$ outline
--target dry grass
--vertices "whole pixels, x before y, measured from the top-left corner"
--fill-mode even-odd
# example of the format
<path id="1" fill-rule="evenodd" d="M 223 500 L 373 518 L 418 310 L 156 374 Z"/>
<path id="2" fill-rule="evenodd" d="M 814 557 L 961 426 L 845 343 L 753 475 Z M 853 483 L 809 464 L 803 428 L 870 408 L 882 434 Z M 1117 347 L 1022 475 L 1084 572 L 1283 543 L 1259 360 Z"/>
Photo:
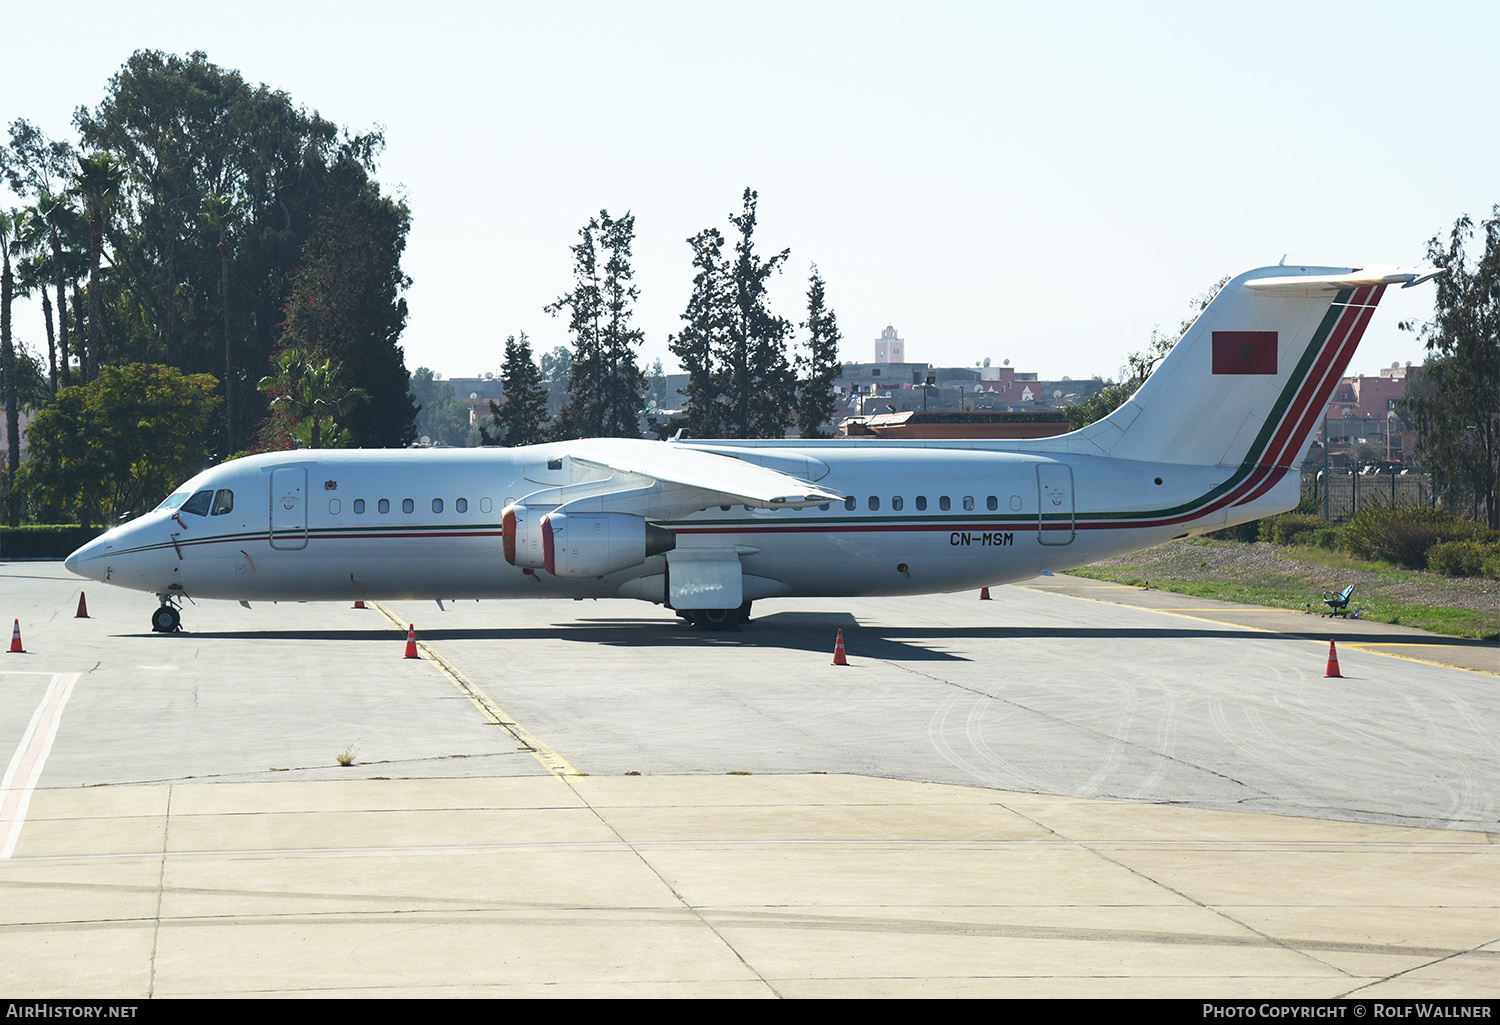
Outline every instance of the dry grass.
<path id="1" fill-rule="evenodd" d="M 1077 575 L 1195 595 L 1271 607 L 1321 609 L 1322 593 L 1356 585 L 1350 608 L 1359 608 L 1363 618 L 1415 627 L 1443 634 L 1490 640 L 1500 639 L 1500 584 L 1491 580 L 1443 577 L 1430 573 L 1399 569 L 1320 549 L 1278 546 L 1265 542 L 1248 543 L 1198 539 L 1177 541 L 1073 571 Z"/>

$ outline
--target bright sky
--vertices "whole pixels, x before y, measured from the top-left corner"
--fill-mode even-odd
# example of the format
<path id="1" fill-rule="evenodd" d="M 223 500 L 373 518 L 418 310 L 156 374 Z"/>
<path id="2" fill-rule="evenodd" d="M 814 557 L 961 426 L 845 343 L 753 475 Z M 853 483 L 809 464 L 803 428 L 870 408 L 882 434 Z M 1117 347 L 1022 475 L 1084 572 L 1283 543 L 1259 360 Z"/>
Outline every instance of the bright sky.
<path id="1" fill-rule="evenodd" d="M 792 250 L 772 298 L 781 316 L 802 320 L 809 264 L 817 263 L 844 335 L 842 358 L 869 362 L 881 327 L 894 323 L 914 361 L 966 366 L 987 357 L 1050 377 L 1112 376 L 1155 327 L 1176 328 L 1191 299 L 1224 275 L 1279 262 L 1336 266 L 1421 262 L 1429 238 L 1500 203 L 1500 145 L 1492 125 L 1500 73 L 1490 45 L 1500 37 L 1500 4 L 1177 3 L 825 2 L 408 2 L 102 3 L 69 3 L 67 31 L 14 31 L 0 70 L 0 123 L 23 117 L 73 142 L 72 109 L 101 102 L 109 79 L 136 48 L 206 52 L 212 61 L 357 131 L 382 124 L 388 141 L 378 177 L 412 206 L 407 367 L 429 366 L 449 377 L 499 370 L 505 334 L 526 331 L 538 353 L 567 342 L 564 323 L 541 309 L 569 286 L 575 232 L 598 210 L 636 214 L 637 325 L 646 332 L 643 367 L 667 351 L 692 287 L 688 236 L 726 221 L 747 185 L 759 191 L 759 251 Z M 1350 370 L 1363 373 L 1423 357 L 1420 344 L 1396 322 L 1430 314 L 1432 287 L 1389 293 Z M 18 310 L 17 333 L 35 352 L 45 348 L 40 315 Z"/>

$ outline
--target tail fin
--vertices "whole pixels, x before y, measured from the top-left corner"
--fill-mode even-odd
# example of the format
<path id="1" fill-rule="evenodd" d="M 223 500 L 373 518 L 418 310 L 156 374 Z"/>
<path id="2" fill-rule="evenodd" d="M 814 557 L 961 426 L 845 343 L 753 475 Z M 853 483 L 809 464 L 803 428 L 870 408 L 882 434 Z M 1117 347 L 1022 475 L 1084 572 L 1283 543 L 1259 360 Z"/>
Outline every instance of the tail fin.
<path id="1" fill-rule="evenodd" d="M 1243 273 L 1226 284 L 1137 393 L 1107 417 L 1079 432 L 1077 436 L 1116 458 L 1235 467 L 1250 473 L 1299 466 L 1335 386 L 1342 376 L 1387 285 L 1399 283 L 1408 288 L 1438 273 L 1385 267 L 1358 269 L 1269 267 Z"/>

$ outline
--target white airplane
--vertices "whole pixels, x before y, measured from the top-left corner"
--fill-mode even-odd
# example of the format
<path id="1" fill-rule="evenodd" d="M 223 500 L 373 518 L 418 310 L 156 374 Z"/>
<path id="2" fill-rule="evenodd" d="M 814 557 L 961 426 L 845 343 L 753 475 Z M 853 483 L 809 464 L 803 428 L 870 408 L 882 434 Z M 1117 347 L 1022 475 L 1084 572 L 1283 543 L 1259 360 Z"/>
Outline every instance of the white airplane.
<path id="1" fill-rule="evenodd" d="M 630 597 L 666 605 L 705 629 L 725 629 L 747 618 L 753 600 L 787 596 L 904 595 L 972 589 L 1050 573 L 1293 508 L 1300 498 L 1300 465 L 1324 409 L 1387 285 L 1418 285 L 1438 272 L 1389 268 L 1277 267 L 1249 271 L 1228 282 L 1135 395 L 1103 420 L 1064 436 L 1019 440 L 653 441 L 599 438 L 503 450 L 309 450 L 261 455 L 223 463 L 190 479 L 153 511 L 115 528 L 72 553 L 65 566 L 85 578 L 157 594 L 154 630 L 176 631 L 182 598 L 250 601 Z"/>

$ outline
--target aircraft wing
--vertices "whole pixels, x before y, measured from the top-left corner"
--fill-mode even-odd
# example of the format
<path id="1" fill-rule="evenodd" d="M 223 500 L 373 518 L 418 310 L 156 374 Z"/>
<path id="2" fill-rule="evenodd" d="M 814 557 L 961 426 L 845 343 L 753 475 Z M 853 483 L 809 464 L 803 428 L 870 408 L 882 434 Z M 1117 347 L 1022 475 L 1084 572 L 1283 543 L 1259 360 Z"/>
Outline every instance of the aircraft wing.
<path id="1" fill-rule="evenodd" d="M 728 455 L 667 443 L 644 443 L 621 445 L 593 444 L 582 441 L 569 449 L 569 456 L 576 461 L 609 469 L 615 472 L 640 476 L 717 496 L 709 505 L 729 501 L 765 508 L 809 506 L 845 500 L 843 493 L 819 487 L 811 482 Z"/>

